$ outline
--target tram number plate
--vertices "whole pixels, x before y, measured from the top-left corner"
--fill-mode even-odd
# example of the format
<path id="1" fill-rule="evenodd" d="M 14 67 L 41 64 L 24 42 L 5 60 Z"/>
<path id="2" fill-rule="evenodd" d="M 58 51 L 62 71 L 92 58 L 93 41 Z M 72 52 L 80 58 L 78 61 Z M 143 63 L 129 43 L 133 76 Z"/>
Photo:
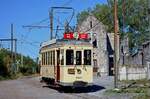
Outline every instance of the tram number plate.
<path id="1" fill-rule="evenodd" d="M 82 77 L 76 77 L 76 79 L 82 79 Z"/>
<path id="2" fill-rule="evenodd" d="M 68 69 L 68 74 L 75 74 L 75 69 Z"/>

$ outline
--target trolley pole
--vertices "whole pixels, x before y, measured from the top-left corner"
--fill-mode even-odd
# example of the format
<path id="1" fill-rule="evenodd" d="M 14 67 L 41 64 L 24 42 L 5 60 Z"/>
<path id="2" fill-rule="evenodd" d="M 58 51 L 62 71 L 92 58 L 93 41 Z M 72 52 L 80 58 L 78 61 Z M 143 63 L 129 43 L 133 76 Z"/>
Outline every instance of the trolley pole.
<path id="1" fill-rule="evenodd" d="M 114 0 L 114 88 L 115 88 L 119 87 L 117 85 L 118 75 L 118 71 L 119 57 L 119 36 L 118 29 L 119 31 L 118 27 L 119 29 L 118 24 L 117 11 L 117 2 L 118 1 Z"/>
<path id="2" fill-rule="evenodd" d="M 53 11 L 52 7 L 50 12 L 49 10 L 50 23 L 50 40 L 54 39 L 53 38 Z"/>

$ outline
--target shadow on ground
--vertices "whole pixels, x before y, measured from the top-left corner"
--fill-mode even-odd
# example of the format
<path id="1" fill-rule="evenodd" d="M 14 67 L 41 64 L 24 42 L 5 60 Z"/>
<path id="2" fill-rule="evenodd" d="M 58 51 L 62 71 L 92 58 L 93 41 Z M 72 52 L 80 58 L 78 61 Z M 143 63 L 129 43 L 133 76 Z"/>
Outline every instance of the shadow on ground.
<path id="1" fill-rule="evenodd" d="M 42 86 L 45 87 L 49 88 L 59 91 L 61 93 L 87 93 L 99 91 L 106 88 L 104 88 L 104 87 L 96 85 L 94 85 L 86 87 L 79 87 L 75 88 L 71 87 L 64 87 L 56 86 L 48 85 L 46 86 Z"/>

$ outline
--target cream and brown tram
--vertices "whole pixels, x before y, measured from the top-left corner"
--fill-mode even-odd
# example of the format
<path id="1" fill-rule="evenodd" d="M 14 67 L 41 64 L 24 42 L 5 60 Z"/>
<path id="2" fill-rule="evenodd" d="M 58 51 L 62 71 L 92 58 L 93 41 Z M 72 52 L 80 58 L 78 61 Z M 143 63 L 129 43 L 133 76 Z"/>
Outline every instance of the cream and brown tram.
<path id="1" fill-rule="evenodd" d="M 67 40 L 64 39 L 60 40 L 54 40 L 47 42 L 43 43 L 40 50 L 40 70 L 40 74 L 43 79 L 50 79 L 48 80 L 58 85 L 65 86 L 81 86 L 79 87 L 91 85 L 93 81 L 93 68 L 92 63 L 93 65 L 92 58 L 92 48 L 93 50 L 92 44 L 88 43 L 90 42 L 79 40 Z"/>

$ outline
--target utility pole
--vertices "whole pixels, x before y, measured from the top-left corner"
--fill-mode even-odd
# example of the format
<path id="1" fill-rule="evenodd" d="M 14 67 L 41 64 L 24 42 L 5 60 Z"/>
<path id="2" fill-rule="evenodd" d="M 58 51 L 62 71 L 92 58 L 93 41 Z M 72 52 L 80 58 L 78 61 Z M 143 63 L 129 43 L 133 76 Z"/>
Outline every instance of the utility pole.
<path id="1" fill-rule="evenodd" d="M 13 72 L 14 68 L 13 70 L 14 67 L 13 66 L 17 65 L 13 63 L 16 63 L 16 59 L 17 47 L 17 39 L 14 39 L 14 37 L 13 33 L 14 35 L 13 30 L 13 24 L 11 24 L 10 33 L 11 33 L 10 38 L 4 38 L 0 39 L 1 42 L 5 42 L 9 41 L 11 45 L 11 51 L 10 49 L 11 53 L 11 66 L 13 73 L 14 71 Z M 16 50 L 15 51 L 15 52 L 12 51 Z M 15 46 L 15 50 L 14 48 Z"/>
<path id="2" fill-rule="evenodd" d="M 11 24 L 11 53 L 12 65 L 14 63 L 13 52 L 13 24 Z"/>
<path id="3" fill-rule="evenodd" d="M 23 54 L 19 54 L 22 55 L 20 57 L 21 61 L 20 64 L 21 62 L 21 67 L 23 67 Z M 23 42 L 21 42 L 21 49 L 23 49 Z"/>
<path id="4" fill-rule="evenodd" d="M 15 47 L 15 52 L 14 59 L 15 65 L 16 67 L 17 65 L 16 69 L 15 67 L 15 72 L 18 71 L 18 67 L 17 64 L 16 64 L 17 60 L 16 62 L 17 49 L 17 40 L 16 38 L 14 43 Z"/>
<path id="5" fill-rule="evenodd" d="M 120 40 L 119 36 L 119 32 L 118 34 L 119 29 L 118 24 L 117 11 L 117 2 L 118 1 L 114 0 L 114 74 L 115 72 L 114 79 L 114 87 L 117 88 L 118 86 L 117 87 L 118 73 L 119 59 L 119 38 Z"/>
<path id="6" fill-rule="evenodd" d="M 21 53 L 21 67 L 23 67 L 23 55 Z"/>
<path id="7" fill-rule="evenodd" d="M 148 0 L 148 21 L 150 22 L 150 5 L 150 0 Z M 149 34 L 149 40 L 150 38 L 150 23 L 149 24 L 148 28 Z"/>

